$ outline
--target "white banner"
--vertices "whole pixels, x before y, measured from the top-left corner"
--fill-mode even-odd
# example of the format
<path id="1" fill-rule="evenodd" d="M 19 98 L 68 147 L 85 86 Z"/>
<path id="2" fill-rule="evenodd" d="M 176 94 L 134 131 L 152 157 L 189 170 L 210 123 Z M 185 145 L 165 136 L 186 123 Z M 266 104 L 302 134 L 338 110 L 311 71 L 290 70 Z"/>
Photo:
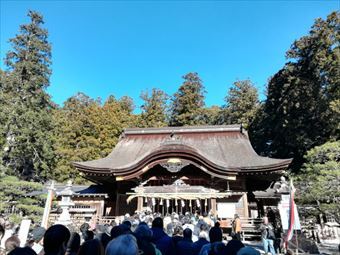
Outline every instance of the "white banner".
<path id="1" fill-rule="evenodd" d="M 282 195 L 281 201 L 278 206 L 278 208 L 280 213 L 282 226 L 283 230 L 288 230 L 289 220 L 289 208 L 290 196 L 288 195 Z M 300 224 L 299 217 L 296 205 L 295 205 L 294 209 L 295 219 L 294 229 L 296 230 L 300 230 L 301 228 Z"/>
<path id="2" fill-rule="evenodd" d="M 23 220 L 22 220 L 18 234 L 18 238 L 20 239 L 20 247 L 24 247 L 26 243 L 28 235 L 31 222 L 31 220 L 25 219 Z"/>
<path id="3" fill-rule="evenodd" d="M 235 203 L 218 202 L 217 205 L 217 210 L 219 219 L 220 218 L 234 218 L 234 215 L 236 211 L 236 208 Z"/>

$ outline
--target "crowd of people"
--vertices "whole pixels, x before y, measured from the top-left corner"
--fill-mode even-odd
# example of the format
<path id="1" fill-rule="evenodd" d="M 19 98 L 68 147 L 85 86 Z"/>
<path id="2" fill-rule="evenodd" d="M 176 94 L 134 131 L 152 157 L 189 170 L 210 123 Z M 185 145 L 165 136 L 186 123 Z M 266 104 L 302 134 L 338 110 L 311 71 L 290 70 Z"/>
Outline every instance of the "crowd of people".
<path id="1" fill-rule="evenodd" d="M 174 213 L 165 217 L 160 217 L 160 215 L 150 213 L 131 216 L 127 215 L 118 224 L 114 221 L 109 225 L 98 225 L 91 227 L 88 223 L 84 223 L 75 232 L 73 227 L 68 228 L 59 224 L 53 225 L 46 230 L 42 227 L 36 227 L 29 234 L 25 247 L 20 247 L 20 243 L 15 226 L 7 221 L 0 222 L 1 254 L 18 255 L 24 254 L 49 255 L 155 255 L 219 255 L 226 254 L 231 255 L 256 254 L 260 254 L 259 251 L 249 246 L 245 246 L 241 241 L 237 232 L 233 232 L 232 239 L 228 241 L 223 239 L 223 233 L 219 223 L 213 218 L 206 215 L 192 215 L 188 213 L 184 215 L 179 215 Z"/>

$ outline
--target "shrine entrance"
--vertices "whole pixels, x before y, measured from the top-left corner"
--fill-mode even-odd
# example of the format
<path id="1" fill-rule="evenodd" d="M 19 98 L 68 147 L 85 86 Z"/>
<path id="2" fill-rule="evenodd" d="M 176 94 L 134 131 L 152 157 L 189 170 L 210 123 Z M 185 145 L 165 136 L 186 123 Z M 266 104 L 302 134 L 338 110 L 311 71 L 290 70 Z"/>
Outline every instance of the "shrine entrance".
<path id="1" fill-rule="evenodd" d="M 216 214 L 216 198 L 227 198 L 232 195 L 232 191 L 221 192 L 217 190 L 200 186 L 193 186 L 186 184 L 183 180 L 179 179 L 170 185 L 156 186 L 139 186 L 132 189 L 135 192 L 127 193 L 129 196 L 127 202 L 129 203 L 132 199 L 137 199 L 137 211 L 149 210 L 164 215 L 171 213 L 185 214 L 187 212 L 193 213 L 197 212 L 204 213 L 211 213 Z"/>

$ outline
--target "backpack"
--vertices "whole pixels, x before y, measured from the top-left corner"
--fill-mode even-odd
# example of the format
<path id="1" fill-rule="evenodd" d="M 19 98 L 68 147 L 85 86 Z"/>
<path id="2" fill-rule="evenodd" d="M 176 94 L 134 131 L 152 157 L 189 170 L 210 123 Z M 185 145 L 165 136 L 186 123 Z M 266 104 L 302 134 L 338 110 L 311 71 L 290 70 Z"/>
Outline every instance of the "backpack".
<path id="1" fill-rule="evenodd" d="M 267 239 L 274 240 L 276 239 L 275 234 L 272 228 L 270 227 L 268 227 L 267 230 Z"/>

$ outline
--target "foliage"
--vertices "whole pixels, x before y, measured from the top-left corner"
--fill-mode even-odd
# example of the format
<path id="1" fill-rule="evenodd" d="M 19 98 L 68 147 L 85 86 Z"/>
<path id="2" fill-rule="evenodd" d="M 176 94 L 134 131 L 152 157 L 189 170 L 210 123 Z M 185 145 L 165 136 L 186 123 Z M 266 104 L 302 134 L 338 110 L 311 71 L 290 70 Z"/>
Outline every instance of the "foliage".
<path id="1" fill-rule="evenodd" d="M 250 80 L 242 80 L 234 82 L 233 87 L 230 88 L 226 97 L 225 98 L 226 105 L 222 109 L 219 122 L 225 124 L 242 124 L 247 129 L 254 118 L 259 106 L 258 95 L 256 88 Z"/>
<path id="2" fill-rule="evenodd" d="M 51 111 L 53 106 L 49 96 L 45 91 L 49 84 L 51 57 L 51 47 L 47 39 L 48 35 L 47 30 L 40 26 L 44 23 L 41 15 L 30 10 L 27 15 L 31 18 L 31 23 L 20 26 L 20 33 L 10 40 L 13 50 L 9 51 L 5 59 L 5 63 L 9 69 L 1 73 L 0 94 L 0 131 L 1 135 L 0 142 L 0 154 L 2 169 L 8 173 L 28 179 L 45 179 L 49 177 L 52 168 L 54 155 L 51 136 L 53 127 L 51 119 Z"/>
<path id="3" fill-rule="evenodd" d="M 57 163 L 53 178 L 58 181 L 65 181 L 72 178 L 77 183 L 84 182 L 78 171 L 77 172 L 71 164 L 75 161 L 86 161 L 101 158 L 106 156 L 110 153 L 117 142 L 123 128 L 134 126 L 134 116 L 132 115 L 133 107 L 133 103 L 132 98 L 124 97 L 117 101 L 112 95 L 107 100 L 102 106 L 100 100 L 94 100 L 82 93 L 78 94 L 68 99 L 65 103 L 63 107 L 54 111 L 54 120 L 56 124 L 55 135 L 55 149 L 57 157 Z"/>
<path id="4" fill-rule="evenodd" d="M 297 176 L 299 191 L 297 197 L 300 203 L 307 205 L 313 205 L 313 209 L 316 215 L 321 213 L 325 215 L 331 215 L 335 218 L 336 222 L 340 224 L 340 141 L 328 142 L 320 146 L 315 147 L 307 152 L 306 157 L 305 155 L 306 162 L 303 166 L 301 174 Z"/>
<path id="5" fill-rule="evenodd" d="M 204 124 L 211 125 L 217 125 L 221 124 L 220 121 L 221 112 L 221 108 L 219 106 L 213 105 L 214 106 L 204 108 L 202 112 L 203 112 L 203 116 L 202 120 Z"/>
<path id="6" fill-rule="evenodd" d="M 184 81 L 172 98 L 171 112 L 170 119 L 170 125 L 173 126 L 199 125 L 204 124 L 203 116 L 204 98 L 204 93 L 205 93 L 203 84 L 197 73 L 189 73 L 183 76 Z"/>
<path id="7" fill-rule="evenodd" d="M 141 107 L 142 111 L 141 116 L 140 127 L 162 127 L 167 126 L 167 114 L 166 116 L 167 108 L 167 104 L 168 96 L 163 90 L 153 88 L 150 96 L 148 92 L 142 92 L 140 97 L 143 99 L 144 103 Z"/>
<path id="8" fill-rule="evenodd" d="M 32 192 L 38 191 L 42 191 L 43 185 L 39 183 L 19 180 L 16 176 L 0 176 L 0 212 L 3 213 L 10 211 L 15 211 L 16 213 L 10 213 L 11 220 L 21 220 L 22 216 L 26 216 L 32 219 L 37 222 L 41 219 L 44 209 L 45 197 L 40 195 L 29 197 L 25 196 Z M 21 215 L 20 218 L 16 216 Z"/>
<path id="9" fill-rule="evenodd" d="M 261 142 L 255 146 L 257 150 L 264 151 L 271 156 L 283 158 L 294 157 L 293 168 L 297 171 L 303 162 L 303 156 L 308 149 L 324 143 L 332 137 L 339 138 L 339 114 L 336 110 L 336 105 L 339 105 L 340 93 L 340 54 L 339 13 L 334 12 L 329 15 L 326 20 L 317 19 L 309 34 L 294 42 L 287 54 L 288 61 L 283 68 L 270 79 L 268 89 L 268 96 L 264 108 L 263 120 L 260 124 L 263 129 L 261 133 L 264 137 Z"/>

